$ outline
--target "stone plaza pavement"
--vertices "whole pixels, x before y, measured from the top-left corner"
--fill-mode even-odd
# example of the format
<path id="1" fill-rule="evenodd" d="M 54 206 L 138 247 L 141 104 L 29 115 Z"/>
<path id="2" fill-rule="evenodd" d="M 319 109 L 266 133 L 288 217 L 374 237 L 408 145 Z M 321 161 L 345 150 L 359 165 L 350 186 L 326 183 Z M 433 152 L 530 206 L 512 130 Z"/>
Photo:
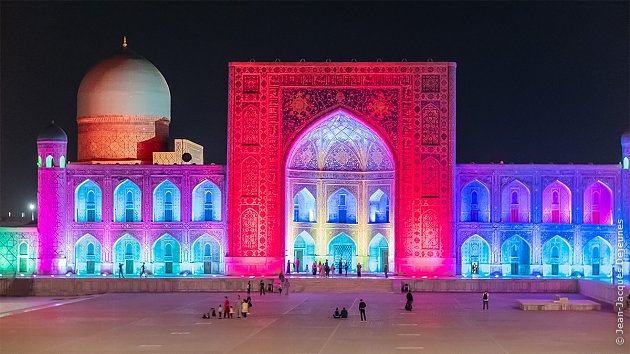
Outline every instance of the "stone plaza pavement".
<path id="1" fill-rule="evenodd" d="M 158 293 L 106 294 L 89 297 L 48 299 L 36 298 L 0 298 L 0 339 L 0 353 L 345 353 L 630 353 L 630 342 L 620 346 L 615 343 L 616 316 L 608 304 L 599 312 L 575 312 L 563 311 L 525 312 L 517 308 L 516 299 L 550 299 L 554 294 L 524 294 L 490 293 L 490 311 L 482 311 L 481 294 L 461 293 L 415 293 L 414 310 L 410 312 L 403 311 L 404 295 L 399 293 L 375 294 L 336 294 L 316 293 L 268 294 L 262 297 L 252 291 L 253 309 L 247 319 L 201 319 L 202 312 L 221 304 L 226 294 L 233 303 L 237 293 Z M 350 309 L 350 319 L 332 319 L 331 314 L 336 306 Z M 358 303 L 360 296 L 366 301 L 368 322 L 359 322 Z M 566 294 L 570 299 L 585 299 L 581 294 Z M 32 312 L 27 304 L 30 300 L 33 306 Z M 630 340 L 628 329 L 624 339 Z"/>

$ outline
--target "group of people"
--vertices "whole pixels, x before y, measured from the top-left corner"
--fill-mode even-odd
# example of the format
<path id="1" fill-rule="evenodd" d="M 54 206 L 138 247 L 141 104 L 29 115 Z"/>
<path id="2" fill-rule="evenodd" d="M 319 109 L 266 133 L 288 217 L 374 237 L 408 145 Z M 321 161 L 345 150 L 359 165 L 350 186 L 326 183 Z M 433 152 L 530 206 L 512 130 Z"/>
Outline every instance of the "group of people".
<path id="1" fill-rule="evenodd" d="M 225 296 L 223 304 L 219 304 L 218 308 L 212 307 L 208 313 L 204 313 L 202 317 L 205 318 L 209 318 L 218 317 L 218 319 L 232 319 L 235 312 L 238 318 L 246 318 L 249 313 L 252 306 L 251 298 L 249 294 L 245 300 L 241 299 L 241 295 L 238 295 L 235 304 L 232 306 L 227 296 Z"/>
<path id="2" fill-rule="evenodd" d="M 320 262 L 312 262 L 312 275 L 316 276 L 318 275 L 321 277 L 333 277 L 336 270 L 340 276 L 345 272 L 346 277 L 348 275 L 349 263 L 339 260 L 336 268 L 335 263 L 329 264 L 328 259 L 324 263 Z M 360 278 L 361 274 L 361 265 L 359 262 L 357 265 L 357 274 Z"/>
<path id="3" fill-rule="evenodd" d="M 366 313 L 366 309 L 367 305 L 363 299 L 360 299 L 359 306 L 358 305 L 361 322 L 366 322 L 367 320 Z M 348 318 L 348 312 L 346 308 L 344 307 L 343 306 L 341 312 L 337 306 L 332 317 L 335 319 L 344 318 Z"/>
<path id="4" fill-rule="evenodd" d="M 121 278 L 124 278 L 123 263 L 119 263 L 118 267 L 119 271 L 118 274 L 120 275 L 117 277 Z M 144 277 L 146 276 L 145 263 L 143 262 L 141 266 L 139 277 Z"/>

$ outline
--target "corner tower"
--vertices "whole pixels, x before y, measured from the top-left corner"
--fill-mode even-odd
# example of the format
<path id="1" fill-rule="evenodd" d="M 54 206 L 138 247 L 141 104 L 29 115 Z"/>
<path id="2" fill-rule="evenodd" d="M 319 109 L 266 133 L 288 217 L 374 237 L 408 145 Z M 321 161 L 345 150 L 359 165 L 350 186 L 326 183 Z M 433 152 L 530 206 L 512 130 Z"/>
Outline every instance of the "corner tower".
<path id="1" fill-rule="evenodd" d="M 153 152 L 166 151 L 170 120 L 170 91 L 166 81 L 158 69 L 149 61 L 127 47 L 126 39 L 122 50 L 118 53 L 94 66 L 84 77 L 80 85 L 77 96 L 78 150 L 78 159 L 80 163 L 151 163 Z"/>
<path id="2" fill-rule="evenodd" d="M 66 219 L 66 182 L 67 178 L 66 169 L 67 136 L 65 132 L 53 122 L 39 133 L 37 138 L 38 160 L 37 164 L 38 169 L 38 250 L 37 273 L 42 274 L 61 274 L 66 272 L 66 258 L 64 252 L 64 242 Z"/>
<path id="3" fill-rule="evenodd" d="M 623 224 L 617 226 L 623 228 L 618 231 L 618 237 L 617 244 L 623 244 L 625 251 L 622 259 L 623 261 L 623 265 L 617 265 L 622 267 L 624 276 L 630 272 L 630 220 L 630 131 L 626 131 L 621 138 L 622 159 L 621 166 L 622 164 L 621 177 L 622 209 Z M 619 236 L 623 236 L 623 240 L 619 240 Z M 621 250 L 617 250 L 618 253 Z"/>

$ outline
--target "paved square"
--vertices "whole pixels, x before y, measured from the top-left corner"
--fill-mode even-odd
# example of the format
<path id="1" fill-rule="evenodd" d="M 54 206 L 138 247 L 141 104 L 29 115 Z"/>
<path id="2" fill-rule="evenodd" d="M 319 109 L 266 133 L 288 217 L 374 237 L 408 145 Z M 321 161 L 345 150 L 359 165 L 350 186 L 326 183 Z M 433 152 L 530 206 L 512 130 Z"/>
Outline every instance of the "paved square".
<path id="1" fill-rule="evenodd" d="M 404 294 L 347 294 L 293 293 L 289 295 L 269 294 L 262 297 L 252 292 L 253 309 L 247 319 L 202 319 L 201 315 L 211 307 L 218 307 L 226 294 L 233 303 L 236 293 L 148 293 L 144 294 L 107 294 L 84 299 L 78 298 L 67 299 L 69 303 L 59 306 L 51 299 L 32 298 L 19 300 L 21 306 L 4 306 L 10 313 L 0 318 L 0 353 L 209 353 L 519 353 L 626 353 L 630 351 L 627 343 L 622 346 L 615 344 L 616 317 L 610 306 L 604 305 L 601 312 L 539 311 L 526 312 L 518 309 L 516 299 L 551 299 L 554 294 L 491 294 L 490 311 L 482 311 L 481 294 L 451 293 L 415 293 L 414 312 L 403 311 Z M 330 318 L 334 308 L 343 306 L 350 308 L 350 319 L 340 320 Z M 358 303 L 360 296 L 367 302 L 367 322 L 359 322 Z M 32 301 L 37 310 L 22 313 L 25 301 Z M 580 294 L 567 294 L 570 299 L 584 299 Z M 5 305 L 11 299 L 3 298 L 1 302 Z"/>

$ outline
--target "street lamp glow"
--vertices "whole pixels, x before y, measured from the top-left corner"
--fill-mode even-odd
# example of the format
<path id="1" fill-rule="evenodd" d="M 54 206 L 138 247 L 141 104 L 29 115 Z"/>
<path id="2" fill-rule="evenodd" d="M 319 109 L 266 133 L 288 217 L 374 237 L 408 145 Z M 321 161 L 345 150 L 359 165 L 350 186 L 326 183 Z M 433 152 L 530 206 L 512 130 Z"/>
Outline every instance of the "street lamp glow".
<path id="1" fill-rule="evenodd" d="M 34 214 L 35 204 L 33 203 L 29 203 L 29 208 L 31 212 L 31 221 L 34 221 Z"/>

